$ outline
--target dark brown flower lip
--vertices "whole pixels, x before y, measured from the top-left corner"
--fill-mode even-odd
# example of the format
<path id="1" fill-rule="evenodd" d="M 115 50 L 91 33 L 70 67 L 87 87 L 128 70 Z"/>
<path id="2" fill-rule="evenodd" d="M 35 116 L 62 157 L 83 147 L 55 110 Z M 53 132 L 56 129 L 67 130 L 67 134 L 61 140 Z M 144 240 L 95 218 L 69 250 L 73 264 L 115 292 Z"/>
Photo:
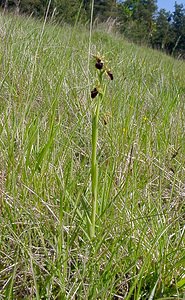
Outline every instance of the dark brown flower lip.
<path id="1" fill-rule="evenodd" d="M 101 60 L 100 60 L 96 62 L 95 67 L 100 70 L 103 68 L 104 64 Z"/>
<path id="2" fill-rule="evenodd" d="M 106 124 L 108 123 L 106 119 L 105 118 L 103 119 L 104 125 L 108 125 Z"/>
<path id="3" fill-rule="evenodd" d="M 91 91 L 91 98 L 94 99 L 98 94 L 99 93 L 96 87 Z"/>
<path id="4" fill-rule="evenodd" d="M 113 80 L 113 75 L 111 71 L 109 70 L 108 69 L 107 73 L 110 79 Z"/>

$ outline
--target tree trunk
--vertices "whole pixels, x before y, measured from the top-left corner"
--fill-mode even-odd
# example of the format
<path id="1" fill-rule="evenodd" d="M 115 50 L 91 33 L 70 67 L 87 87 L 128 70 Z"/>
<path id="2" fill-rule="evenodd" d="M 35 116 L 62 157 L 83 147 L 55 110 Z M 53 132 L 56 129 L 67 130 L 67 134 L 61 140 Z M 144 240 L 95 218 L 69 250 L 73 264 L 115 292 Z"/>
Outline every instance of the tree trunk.
<path id="1" fill-rule="evenodd" d="M 8 7 L 8 0 L 5 0 L 4 7 L 3 13 L 4 12 L 5 13 L 7 11 Z"/>
<path id="2" fill-rule="evenodd" d="M 15 13 L 16 11 L 16 15 L 18 15 L 20 10 L 19 8 L 20 0 L 13 0 L 15 1 L 16 9 Z"/>

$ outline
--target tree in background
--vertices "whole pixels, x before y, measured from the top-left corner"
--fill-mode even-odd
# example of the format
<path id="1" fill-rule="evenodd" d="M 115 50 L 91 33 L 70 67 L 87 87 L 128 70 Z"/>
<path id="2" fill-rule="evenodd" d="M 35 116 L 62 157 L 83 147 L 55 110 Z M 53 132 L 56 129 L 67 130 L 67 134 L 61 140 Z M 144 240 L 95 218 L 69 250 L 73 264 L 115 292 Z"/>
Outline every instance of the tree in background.
<path id="1" fill-rule="evenodd" d="M 63 21 L 69 24 L 74 24 L 78 18 L 78 21 L 83 21 L 81 22 L 87 21 L 87 15 L 82 0 L 67 0 L 69 1 L 63 0 L 53 0 L 53 6 L 56 11 L 56 19 L 59 21 Z"/>
<path id="2" fill-rule="evenodd" d="M 99 22 L 104 22 L 110 17 L 115 20 L 117 20 L 117 29 L 128 39 L 137 43 L 146 44 L 155 48 L 165 51 L 170 54 L 185 56 L 185 10 L 182 4 L 175 3 L 173 15 L 163 9 L 158 12 L 157 9 L 157 0 L 94 0 L 94 4 L 93 19 Z M 65 22 L 69 24 L 74 24 L 78 19 L 78 22 L 85 23 L 90 21 L 92 0 L 51 0 L 50 4 L 48 17 L 54 14 L 56 21 L 61 22 Z M 48 6 L 49 0 L 0 0 L 0 5 L 4 11 L 9 10 L 14 10 L 18 13 L 30 14 L 36 17 L 43 17 L 45 14 Z"/>
<path id="3" fill-rule="evenodd" d="M 102 22 L 106 20 L 110 17 L 115 18 L 117 17 L 117 1 L 115 0 L 94 0 L 94 4 L 93 17 L 94 20 L 98 18 L 99 21 Z M 90 0 L 83 0 L 83 6 L 87 13 L 88 18 L 90 19 L 91 11 L 91 5 L 92 1 Z"/>
<path id="4" fill-rule="evenodd" d="M 44 16 L 45 13 L 48 5 L 48 0 L 0 0 L 0 4 L 3 8 L 5 10 L 13 10 L 17 12 L 18 13 L 24 13 L 30 15 L 30 14 L 36 17 L 39 17 Z M 53 7 L 51 6 L 50 6 L 51 8 Z"/>
<path id="5" fill-rule="evenodd" d="M 48 4 L 48 0 L 21 0 L 20 5 L 20 10 L 22 13 L 29 14 L 33 14 L 33 16 L 37 17 L 41 17 L 44 16 L 47 9 Z M 50 8 L 51 10 L 51 5 Z"/>
<path id="6" fill-rule="evenodd" d="M 156 0 L 124 0 L 126 1 L 120 3 L 119 6 L 119 19 L 121 23 L 121 30 L 125 35 L 128 38 L 134 41 L 135 42 L 140 42 L 149 43 L 151 35 L 153 31 L 156 11 L 157 11 L 157 7 Z"/>
<path id="7" fill-rule="evenodd" d="M 30 14 L 34 16 L 35 17 L 43 17 L 45 14 L 49 4 L 50 2 L 49 11 L 49 15 L 47 16 L 51 16 L 55 11 L 55 16 L 56 20 L 60 22 L 63 21 L 70 24 L 74 24 L 78 16 L 82 21 L 87 21 L 87 16 L 83 5 L 83 1 L 81 0 L 52 0 L 51 2 L 48 0 L 0 0 L 0 4 L 4 9 L 5 10 L 19 9 L 20 13 L 22 13 L 30 15 Z"/>
<path id="8" fill-rule="evenodd" d="M 172 53 L 174 54 L 177 52 L 182 53 L 184 52 L 185 54 L 185 10 L 183 6 L 183 4 L 179 4 L 175 3 L 175 9 L 173 13 L 173 17 L 172 30 L 174 38 L 174 43 Z"/>
<path id="9" fill-rule="evenodd" d="M 184 9 L 182 4 L 178 5 L 180 4 L 175 3 L 174 11 L 172 14 L 163 9 L 161 9 L 158 13 L 156 17 L 155 29 L 154 33 L 152 37 L 152 46 L 158 49 L 163 49 L 161 50 L 165 51 L 170 54 L 176 55 L 180 55 L 185 57 L 185 9 Z"/>
<path id="10" fill-rule="evenodd" d="M 164 9 L 161 9 L 158 13 L 156 17 L 155 27 L 152 38 L 152 46 L 158 49 L 166 50 L 168 46 L 172 41 L 173 40 L 171 26 L 171 22 L 172 18 L 170 12 L 168 12 Z"/>

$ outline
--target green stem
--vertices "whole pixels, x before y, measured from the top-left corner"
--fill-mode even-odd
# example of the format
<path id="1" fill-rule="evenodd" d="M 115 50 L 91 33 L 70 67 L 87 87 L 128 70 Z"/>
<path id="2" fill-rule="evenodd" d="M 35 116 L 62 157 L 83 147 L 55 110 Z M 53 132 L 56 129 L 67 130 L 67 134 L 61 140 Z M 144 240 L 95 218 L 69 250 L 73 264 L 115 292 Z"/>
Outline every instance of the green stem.
<path id="1" fill-rule="evenodd" d="M 99 120 L 100 106 L 102 102 L 105 92 L 105 87 L 102 94 L 100 92 L 97 98 L 94 111 L 92 117 L 92 147 L 91 168 L 91 174 L 92 194 L 92 207 L 90 223 L 90 237 L 92 240 L 95 236 L 96 216 L 97 207 L 98 199 L 98 169 L 97 154 L 98 134 L 98 124 Z M 99 73 L 98 71 L 98 79 L 99 85 L 102 89 L 103 88 L 102 84 L 102 80 L 104 71 L 100 71 Z"/>
<path id="2" fill-rule="evenodd" d="M 95 235 L 96 214 L 97 203 L 98 193 L 98 171 L 97 156 L 97 152 L 98 132 L 98 122 L 99 118 L 100 104 L 102 99 L 102 95 L 101 94 L 98 98 L 94 113 L 93 112 L 92 123 L 92 151 L 91 170 L 92 192 L 92 206 L 91 221 L 90 232 L 90 236 L 92 239 Z"/>

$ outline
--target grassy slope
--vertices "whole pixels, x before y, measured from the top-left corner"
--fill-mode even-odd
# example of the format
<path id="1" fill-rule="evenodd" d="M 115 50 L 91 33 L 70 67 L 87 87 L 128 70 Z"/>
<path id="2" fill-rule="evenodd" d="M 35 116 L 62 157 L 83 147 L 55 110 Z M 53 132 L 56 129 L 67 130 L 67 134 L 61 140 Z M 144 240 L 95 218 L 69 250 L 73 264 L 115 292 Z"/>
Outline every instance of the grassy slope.
<path id="1" fill-rule="evenodd" d="M 89 96 L 90 89 L 94 87 L 95 77 L 94 61 L 90 61 L 90 72 L 88 72 L 88 33 L 83 28 L 73 29 L 68 27 L 46 26 L 44 32 L 40 23 L 25 19 L 0 16 L 0 114 L 0 204 L 1 208 L 0 227 L 1 231 L 0 250 L 0 299 L 164 299 L 183 299 L 183 291 L 184 243 L 183 239 L 185 184 L 185 89 L 184 84 L 185 64 L 157 52 L 127 43 L 121 38 L 97 31 L 92 34 L 91 53 L 101 52 L 108 59 L 115 78 L 113 82 L 108 83 L 106 98 L 100 112 L 98 156 L 100 170 L 96 238 L 91 243 L 87 234 L 87 219 L 90 212 L 91 197 L 90 174 L 91 134 L 91 115 L 92 103 Z M 105 117 L 109 123 L 104 125 Z"/>

